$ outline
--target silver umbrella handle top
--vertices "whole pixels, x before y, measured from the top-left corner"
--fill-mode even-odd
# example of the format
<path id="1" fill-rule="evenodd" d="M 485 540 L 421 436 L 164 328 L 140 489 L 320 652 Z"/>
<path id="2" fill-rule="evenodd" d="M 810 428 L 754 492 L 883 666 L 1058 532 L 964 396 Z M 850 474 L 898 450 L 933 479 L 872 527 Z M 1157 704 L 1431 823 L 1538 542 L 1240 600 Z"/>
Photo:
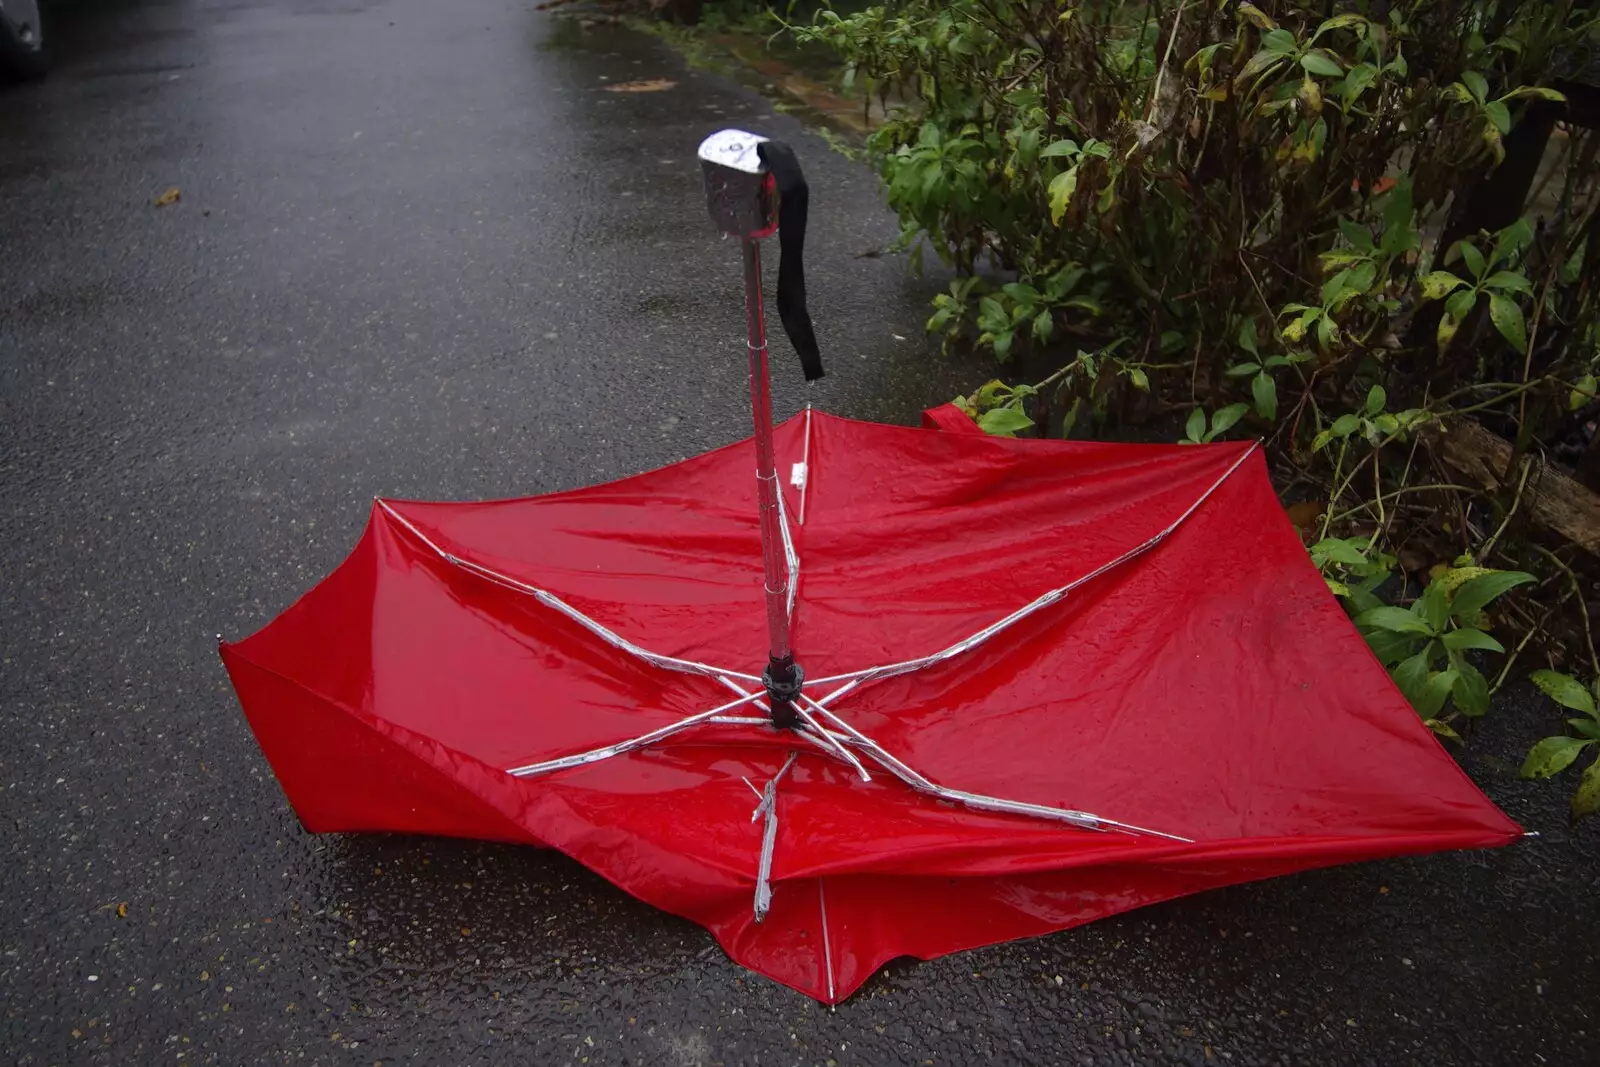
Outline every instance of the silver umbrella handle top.
<path id="1" fill-rule="evenodd" d="M 703 170 L 708 208 L 713 221 L 723 234 L 744 239 L 761 239 L 769 236 L 778 229 L 776 181 L 761 159 L 759 147 L 769 141 L 766 137 L 740 130 L 726 129 L 710 135 L 699 146 L 698 154 Z"/>

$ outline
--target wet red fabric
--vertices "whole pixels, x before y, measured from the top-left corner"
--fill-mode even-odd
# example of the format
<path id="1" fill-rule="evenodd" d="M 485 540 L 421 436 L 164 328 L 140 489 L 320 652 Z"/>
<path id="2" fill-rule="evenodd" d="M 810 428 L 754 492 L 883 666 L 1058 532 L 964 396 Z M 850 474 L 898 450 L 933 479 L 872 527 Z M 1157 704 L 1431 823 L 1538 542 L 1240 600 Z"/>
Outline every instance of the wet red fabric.
<path id="1" fill-rule="evenodd" d="M 948 403 L 924 410 L 920 423 L 925 428 L 961 433 L 984 433 L 963 409 L 952 403 Z"/>
<path id="2" fill-rule="evenodd" d="M 823 1001 L 842 1000 L 891 957 L 924 957 L 1039 934 L 1212 887 L 1347 861 L 1511 843 L 1521 831 L 1479 792 L 1413 713 L 1325 587 L 1275 498 L 1262 457 L 1244 444 L 1178 447 L 1015 440 L 859 423 L 803 414 L 776 429 L 780 473 L 806 457 L 807 492 L 784 486 L 800 568 L 793 643 L 810 679 L 926 655 L 953 644 L 1175 527 L 1168 538 L 981 645 L 937 666 L 867 684 L 837 702 L 839 715 L 930 780 L 970 792 L 1091 812 L 1193 841 L 1091 831 L 1024 816 L 980 813 L 917 793 L 881 770 L 866 784 L 841 763 L 768 727 L 706 725 L 642 751 L 527 780 L 507 769 L 619 742 L 730 700 L 715 680 L 668 671 L 618 649 L 530 596 L 453 565 L 426 544 L 553 594 L 639 647 L 756 675 L 766 661 L 760 548 L 750 441 L 616 483 L 548 496 L 483 503 L 387 502 L 341 567 L 260 632 L 221 650 L 246 715 L 292 804 L 309 831 L 400 831 L 512 841 L 557 848 L 642 900 L 705 925 L 736 961 Z M 778 786 L 771 911 L 762 924 L 752 918 L 762 834 L 751 789 L 774 777 L 792 750 L 801 754 Z"/>

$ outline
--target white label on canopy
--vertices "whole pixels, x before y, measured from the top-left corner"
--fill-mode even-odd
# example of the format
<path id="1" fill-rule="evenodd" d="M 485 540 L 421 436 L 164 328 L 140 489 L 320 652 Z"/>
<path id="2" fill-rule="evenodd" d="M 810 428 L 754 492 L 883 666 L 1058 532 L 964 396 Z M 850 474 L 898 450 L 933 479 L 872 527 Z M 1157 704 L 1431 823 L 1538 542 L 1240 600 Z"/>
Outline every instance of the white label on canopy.
<path id="1" fill-rule="evenodd" d="M 803 462 L 799 462 L 792 465 L 790 481 L 792 486 L 796 488 L 804 488 L 806 482 L 807 472 L 807 464 Z"/>

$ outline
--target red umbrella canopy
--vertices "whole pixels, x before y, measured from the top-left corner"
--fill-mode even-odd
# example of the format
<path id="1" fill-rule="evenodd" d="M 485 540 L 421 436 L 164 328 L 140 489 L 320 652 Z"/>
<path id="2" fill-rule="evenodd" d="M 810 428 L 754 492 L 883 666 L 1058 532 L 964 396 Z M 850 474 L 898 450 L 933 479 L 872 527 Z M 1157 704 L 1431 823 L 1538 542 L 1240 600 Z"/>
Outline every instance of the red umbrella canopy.
<path id="1" fill-rule="evenodd" d="M 796 656 L 806 671 L 801 730 L 777 730 L 766 721 L 759 673 L 766 659 L 761 553 L 749 441 L 620 482 L 540 497 L 483 503 L 379 502 L 353 555 L 274 622 L 221 651 L 253 730 L 304 825 L 312 831 L 404 831 L 513 841 L 555 847 L 645 901 L 707 926 L 734 960 L 827 1003 L 846 998 L 882 963 L 1036 935 L 1200 890 L 1344 861 L 1510 843 L 1521 831 L 1475 788 L 1407 704 L 1326 588 L 1276 501 L 1260 452 L 1248 443 L 1182 447 L 1016 440 L 860 423 L 806 412 L 777 428 Z"/>

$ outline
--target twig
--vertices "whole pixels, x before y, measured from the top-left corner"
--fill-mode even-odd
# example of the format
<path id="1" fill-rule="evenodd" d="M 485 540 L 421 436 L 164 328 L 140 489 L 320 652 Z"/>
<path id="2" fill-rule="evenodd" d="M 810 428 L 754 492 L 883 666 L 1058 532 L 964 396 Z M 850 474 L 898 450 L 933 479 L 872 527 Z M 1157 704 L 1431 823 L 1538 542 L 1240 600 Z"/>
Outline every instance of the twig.
<path id="1" fill-rule="evenodd" d="M 1391 492 L 1382 495 L 1380 499 L 1384 501 L 1392 501 L 1408 493 L 1438 491 L 1477 492 L 1473 487 L 1449 483 L 1435 483 L 1415 486 L 1403 486 Z M 1331 522 L 1338 523 L 1374 506 L 1378 501 L 1368 501 L 1335 515 Z"/>
<path id="2" fill-rule="evenodd" d="M 1336 487 L 1329 499 L 1330 509 L 1325 513 L 1319 537 L 1326 538 L 1332 521 L 1332 514 L 1331 505 L 1335 504 L 1343 492 L 1344 486 L 1340 481 L 1349 444 L 1349 438 L 1343 438 L 1340 443 L 1340 451 L 1336 463 L 1334 474 L 1334 482 Z"/>
<path id="3" fill-rule="evenodd" d="M 1498 692 L 1519 656 L 1532 639 L 1543 631 L 1545 623 L 1575 594 L 1570 589 L 1567 594 L 1549 608 L 1538 622 L 1529 627 L 1522 638 L 1511 652 L 1491 687 L 1491 694 Z"/>
<path id="4" fill-rule="evenodd" d="M 1145 121 L 1147 125 L 1151 123 L 1158 105 L 1163 82 L 1179 32 L 1179 28 L 1188 0 L 1182 0 L 1175 14 L 1166 49 L 1161 65 L 1158 71 Z"/>
<path id="5" fill-rule="evenodd" d="M 1571 592 L 1577 599 L 1584 627 L 1584 633 L 1592 668 L 1596 677 L 1600 677 L 1600 655 L 1597 654 L 1591 628 L 1591 622 L 1581 585 L 1574 571 L 1552 552 L 1536 543 L 1533 547 L 1565 574 L 1571 584 Z"/>
<path id="6" fill-rule="evenodd" d="M 1378 511 L 1378 523 L 1368 543 L 1368 551 L 1371 551 L 1378 541 L 1385 533 L 1388 522 L 1387 514 L 1383 506 L 1383 496 L 1381 486 L 1381 474 L 1379 462 L 1380 450 L 1374 449 L 1372 453 L 1372 463 L 1374 475 L 1374 488 L 1377 494 L 1374 501 Z"/>
<path id="7" fill-rule="evenodd" d="M 1020 84 L 1043 64 L 1045 60 L 1043 54 L 1019 75 L 1006 85 L 1004 92 L 1008 94 L 1017 88 Z"/>
<path id="8" fill-rule="evenodd" d="M 1492 552 L 1497 542 L 1515 515 L 1522 500 L 1525 486 L 1533 465 L 1532 457 L 1524 457 L 1523 468 L 1511 506 L 1494 533 L 1484 545 L 1479 554 L 1479 560 L 1487 560 Z"/>

